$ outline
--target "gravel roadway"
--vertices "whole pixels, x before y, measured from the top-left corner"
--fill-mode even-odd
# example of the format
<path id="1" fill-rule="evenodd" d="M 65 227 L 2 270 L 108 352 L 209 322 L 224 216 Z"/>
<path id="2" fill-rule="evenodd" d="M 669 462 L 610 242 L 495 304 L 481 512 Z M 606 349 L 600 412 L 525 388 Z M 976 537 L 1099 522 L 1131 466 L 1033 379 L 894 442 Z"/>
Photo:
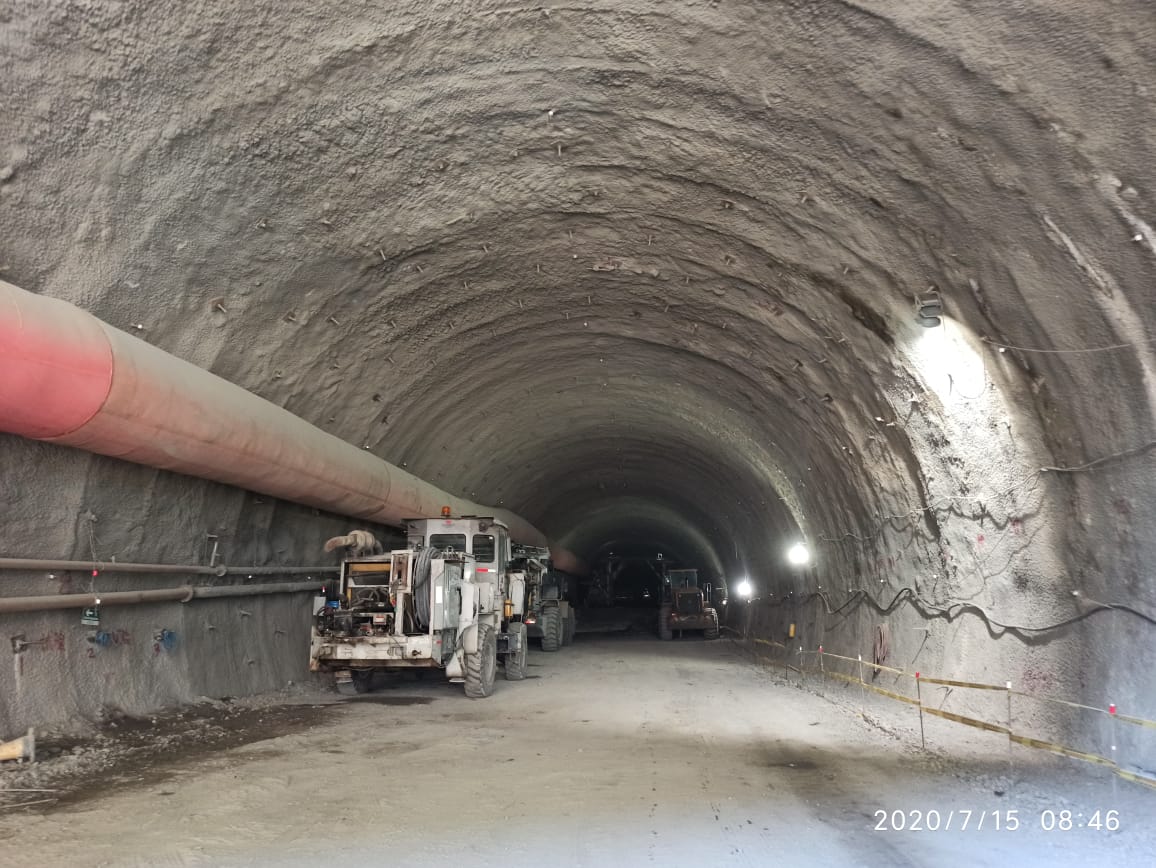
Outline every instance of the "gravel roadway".
<path id="1" fill-rule="evenodd" d="M 1150 865 L 1155 852 L 1156 793 L 1021 751 L 1009 775 L 1006 741 L 962 741 L 948 753 L 919 751 L 904 727 L 888 727 L 885 715 L 909 713 L 905 706 L 861 716 L 856 692 L 805 689 L 758 665 L 730 640 L 661 643 L 646 636 L 583 636 L 560 654 L 531 653 L 530 677 L 522 683 L 501 682 L 491 699 L 468 701 L 456 684 L 392 681 L 355 700 L 313 691 L 268 701 L 223 742 L 197 741 L 197 730 L 128 774 L 110 770 L 55 803 L 0 811 L 0 865 L 380 865 L 535 866 L 978 865 Z M 875 831 L 879 810 L 926 827 L 938 811 L 939 831 Z M 1119 831 L 1079 828 L 1096 811 L 1118 810 Z M 1049 811 L 1072 811 L 1073 830 L 1044 831 Z"/>

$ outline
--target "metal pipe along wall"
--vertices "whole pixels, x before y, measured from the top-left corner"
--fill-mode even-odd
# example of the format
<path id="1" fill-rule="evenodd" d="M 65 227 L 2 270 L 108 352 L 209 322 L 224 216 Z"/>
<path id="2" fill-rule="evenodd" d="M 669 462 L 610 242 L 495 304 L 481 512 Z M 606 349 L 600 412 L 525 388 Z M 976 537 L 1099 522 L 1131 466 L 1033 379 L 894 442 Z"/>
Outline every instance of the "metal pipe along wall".
<path id="1" fill-rule="evenodd" d="M 405 517 L 437 516 L 444 505 L 457 514 L 489 514 L 507 523 L 515 540 L 531 545 L 548 546 L 547 538 L 529 522 L 506 510 L 489 508 L 454 496 L 314 426 L 266 400 L 105 323 L 67 302 L 27 292 L 0 280 L 0 430 L 215 481 L 372 522 L 396 525 Z M 558 568 L 581 573 L 581 561 L 565 549 L 551 552 Z"/>
<path id="2" fill-rule="evenodd" d="M 11 558 L 0 558 L 0 570 L 33 571 L 67 571 L 96 569 L 103 573 L 132 573 L 223 576 L 228 575 L 305 575 L 335 573 L 339 569 L 336 565 L 295 567 L 268 566 L 186 565 L 116 562 L 104 562 Z"/>
<path id="3" fill-rule="evenodd" d="M 0 613 L 17 613 L 82 608 L 174 602 L 186 603 L 194 599 L 205 599 L 229 597 L 245 597 L 304 592 L 320 590 L 324 585 L 320 582 L 298 582 L 273 584 L 193 587 L 185 585 L 173 588 L 96 594 L 74 594 L 0 598 Z"/>

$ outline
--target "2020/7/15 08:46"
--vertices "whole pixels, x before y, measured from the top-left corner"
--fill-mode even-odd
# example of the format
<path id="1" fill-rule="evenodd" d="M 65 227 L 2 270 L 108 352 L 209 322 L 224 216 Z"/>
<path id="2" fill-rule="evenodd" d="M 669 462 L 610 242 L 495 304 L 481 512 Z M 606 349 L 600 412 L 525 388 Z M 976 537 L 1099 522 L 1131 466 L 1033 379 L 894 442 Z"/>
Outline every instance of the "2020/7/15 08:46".
<path id="1" fill-rule="evenodd" d="M 916 809 L 887 811 L 879 809 L 874 812 L 874 831 L 981 831 L 985 829 L 997 831 L 1016 831 L 1022 827 L 1023 820 L 1018 809 L 994 810 L 990 811 L 961 809 L 943 812 L 933 809 L 925 811 Z M 1044 831 L 1068 831 L 1079 829 L 1114 832 L 1121 828 L 1118 810 L 1096 810 L 1089 814 L 1064 810 L 1056 811 L 1048 809 L 1040 812 L 1037 818 L 1037 827 Z"/>

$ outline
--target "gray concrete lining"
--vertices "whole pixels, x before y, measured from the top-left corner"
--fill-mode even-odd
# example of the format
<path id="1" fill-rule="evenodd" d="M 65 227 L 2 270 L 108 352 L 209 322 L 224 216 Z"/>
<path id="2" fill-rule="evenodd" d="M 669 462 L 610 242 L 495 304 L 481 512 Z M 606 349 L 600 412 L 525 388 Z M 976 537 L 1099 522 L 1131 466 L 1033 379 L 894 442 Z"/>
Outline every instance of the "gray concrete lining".
<path id="1" fill-rule="evenodd" d="M 828 592 L 837 603 L 859 588 L 884 601 L 911 587 L 929 610 L 965 601 L 1004 625 L 1046 626 L 1078 615 L 1094 600 L 1156 612 L 1153 456 L 1153 144 L 1156 18 L 1149 3 L 1019 3 L 597 3 L 516 7 L 445 2 L 384 4 L 32 4 L 12 9 L 0 25 L 5 127 L 0 133 L 0 268 L 6 281 L 74 302 L 465 498 L 513 509 L 568 546 L 593 553 L 608 537 L 688 545 L 703 568 L 753 578 L 767 594 Z M 204 535 L 217 527 L 250 563 L 308 563 L 344 522 L 225 488 L 4 438 L 0 482 L 7 494 L 0 555 L 88 557 L 92 513 L 101 554 L 154 562 L 203 557 Z M 865 651 L 876 623 L 891 624 L 895 655 L 944 674 L 997 678 L 1153 717 L 1151 625 L 1122 611 L 1101 613 L 1056 632 L 1007 633 L 971 611 L 928 619 L 908 603 L 885 616 L 868 607 L 796 615 L 806 641 Z M 300 673 L 304 652 L 249 665 L 242 634 L 184 666 L 170 686 L 117 670 L 65 701 L 51 679 L 0 711 L 0 729 L 96 712 L 103 702 L 148 705 L 192 694 L 259 689 Z M 934 286 L 948 314 L 940 330 L 916 325 L 913 298 Z M 816 552 L 815 568 L 796 576 L 782 562 L 784 544 L 802 534 Z M 50 580 L 29 575 L 2 591 L 43 593 Z M 270 614 L 303 630 L 300 612 Z"/>

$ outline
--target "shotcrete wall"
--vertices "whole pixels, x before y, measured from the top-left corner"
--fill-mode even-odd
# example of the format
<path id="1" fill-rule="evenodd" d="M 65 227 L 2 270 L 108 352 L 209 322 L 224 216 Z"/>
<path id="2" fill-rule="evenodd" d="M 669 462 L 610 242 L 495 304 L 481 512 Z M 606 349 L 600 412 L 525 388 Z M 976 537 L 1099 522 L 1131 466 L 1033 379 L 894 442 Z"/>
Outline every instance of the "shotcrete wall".
<path id="1" fill-rule="evenodd" d="M 1149 2 L 870 2 L 589 3 L 572 6 L 443 2 L 234 4 L 38 2 L 14 9 L 3 24 L 5 105 L 13 107 L 0 141 L 0 233 L 5 280 L 72 301 L 461 496 L 515 510 L 564 544 L 594 555 L 609 537 L 692 550 L 704 569 L 752 579 L 766 595 L 826 593 L 834 610 L 862 591 L 885 604 L 909 588 L 889 615 L 854 601 L 835 616 L 795 615 L 807 640 L 866 650 L 877 622 L 891 625 L 894 657 L 943 674 L 998 679 L 1153 716 L 1154 625 L 1128 610 L 1091 612 L 1099 601 L 1156 613 L 1153 450 L 1156 108 L 1156 17 Z M 166 512 L 205 515 L 179 484 L 101 465 L 101 487 L 69 478 L 53 457 L 43 469 L 5 465 L 0 484 L 20 483 L 3 537 L 56 527 L 58 545 L 78 549 L 93 491 L 136 516 L 133 541 L 162 546 Z M 931 291 L 942 297 L 945 317 L 937 329 L 915 323 L 915 299 Z M 795 576 L 782 554 L 800 536 L 816 554 L 812 570 Z M 237 541 L 260 507 L 223 493 Z M 761 630 L 780 636 L 783 609 L 762 608 Z"/>
<path id="2" fill-rule="evenodd" d="M 307 677 L 311 593 L 102 607 L 100 627 L 82 626 L 80 609 L 0 615 L 3 661 L 0 671 L 0 732 L 16 734 L 29 726 L 69 727 L 117 714 L 138 714 L 204 697 L 240 696 L 277 689 Z M 321 551 L 325 539 L 349 530 L 345 519 L 206 482 L 16 438 L 1 437 L 0 469 L 7 505 L 0 535 L 0 554 L 15 557 L 208 565 L 216 535 L 219 562 L 238 566 L 335 564 L 335 556 Z M 120 591 L 194 585 L 245 584 L 247 576 L 155 575 L 77 572 L 2 572 L 0 576 L 3 597 Z M 89 641 L 98 632 L 108 634 L 107 645 Z M 278 582 L 275 576 L 255 576 L 252 583 Z M 157 640 L 163 630 L 173 634 L 166 642 Z"/>

